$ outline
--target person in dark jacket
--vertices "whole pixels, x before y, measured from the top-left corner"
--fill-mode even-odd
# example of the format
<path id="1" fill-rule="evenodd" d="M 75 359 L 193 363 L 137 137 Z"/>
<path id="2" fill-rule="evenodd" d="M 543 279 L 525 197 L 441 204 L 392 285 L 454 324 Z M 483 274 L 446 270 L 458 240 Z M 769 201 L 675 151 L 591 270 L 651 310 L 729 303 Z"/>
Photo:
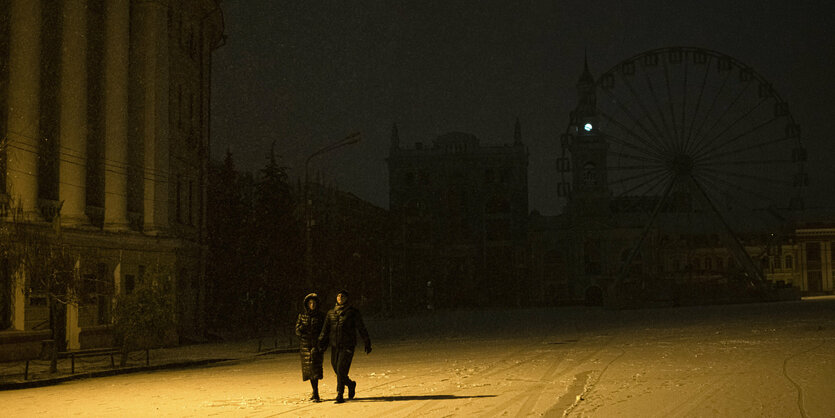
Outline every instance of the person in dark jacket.
<path id="1" fill-rule="evenodd" d="M 300 337 L 300 351 L 302 374 L 303 380 L 310 380 L 312 391 L 312 395 L 309 399 L 317 403 L 320 399 L 318 389 L 318 381 L 323 378 L 323 354 L 318 348 L 318 339 L 325 320 L 325 314 L 319 308 L 319 299 L 317 293 L 310 293 L 304 299 L 304 312 L 299 314 L 295 328 L 296 335 Z"/>
<path id="2" fill-rule="evenodd" d="M 330 344 L 331 350 L 331 363 L 337 378 L 337 393 L 336 404 L 345 402 L 343 396 L 345 387 L 348 386 L 348 399 L 354 399 L 357 382 L 351 380 L 348 375 L 357 341 L 357 333 L 364 339 L 366 355 L 372 351 L 370 339 L 359 310 L 350 305 L 348 291 L 342 290 L 337 294 L 335 307 L 328 311 L 319 339 L 319 347 L 323 352 Z"/>

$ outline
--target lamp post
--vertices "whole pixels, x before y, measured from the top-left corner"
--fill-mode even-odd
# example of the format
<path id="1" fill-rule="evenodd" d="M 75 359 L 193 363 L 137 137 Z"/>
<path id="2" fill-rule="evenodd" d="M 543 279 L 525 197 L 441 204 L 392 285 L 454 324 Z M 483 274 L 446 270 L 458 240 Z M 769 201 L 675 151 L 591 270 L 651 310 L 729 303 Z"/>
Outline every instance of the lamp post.
<path id="1" fill-rule="evenodd" d="M 305 276 L 307 285 L 312 287 L 313 283 L 313 262 L 311 232 L 311 202 L 309 196 L 309 164 L 311 159 L 317 156 L 342 147 L 360 142 L 361 136 L 360 132 L 355 132 L 337 142 L 322 148 L 309 155 L 305 160 L 304 175 L 304 190 L 303 194 L 304 198 L 305 240 Z"/>

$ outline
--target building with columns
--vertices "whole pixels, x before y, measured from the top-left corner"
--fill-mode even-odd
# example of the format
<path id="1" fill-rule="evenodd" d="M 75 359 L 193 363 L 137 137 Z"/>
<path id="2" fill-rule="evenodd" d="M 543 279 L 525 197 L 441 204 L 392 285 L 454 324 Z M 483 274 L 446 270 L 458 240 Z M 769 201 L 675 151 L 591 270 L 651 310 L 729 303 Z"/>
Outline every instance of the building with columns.
<path id="1" fill-rule="evenodd" d="M 67 307 L 63 333 L 68 348 L 83 348 L 102 344 L 116 295 L 130 291 L 148 267 L 156 263 L 174 266 L 180 335 L 199 332 L 203 308 L 203 285 L 205 175 L 209 143 L 209 107 L 212 51 L 223 43 L 223 16 L 217 0 L 5 0 L 0 3 L 0 214 L 4 222 L 21 222 L 33 229 L 52 227 L 55 237 L 78 253 L 79 271 L 112 290 Z M 0 288 L 7 295 L 0 299 L 0 353 L 4 336 L 43 332 L 47 311 L 36 290 L 30 290 L 23 271 L 7 264 L 0 269 Z"/>

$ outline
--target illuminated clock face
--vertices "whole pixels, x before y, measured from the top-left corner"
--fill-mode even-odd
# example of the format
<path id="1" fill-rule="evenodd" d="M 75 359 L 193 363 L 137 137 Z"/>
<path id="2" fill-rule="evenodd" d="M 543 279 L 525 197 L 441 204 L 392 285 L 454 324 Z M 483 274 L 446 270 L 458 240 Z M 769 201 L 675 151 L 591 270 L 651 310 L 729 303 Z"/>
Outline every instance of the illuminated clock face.
<path id="1" fill-rule="evenodd" d="M 592 124 L 590 123 L 586 123 L 584 126 L 584 130 L 588 132 L 590 132 L 593 128 Z"/>

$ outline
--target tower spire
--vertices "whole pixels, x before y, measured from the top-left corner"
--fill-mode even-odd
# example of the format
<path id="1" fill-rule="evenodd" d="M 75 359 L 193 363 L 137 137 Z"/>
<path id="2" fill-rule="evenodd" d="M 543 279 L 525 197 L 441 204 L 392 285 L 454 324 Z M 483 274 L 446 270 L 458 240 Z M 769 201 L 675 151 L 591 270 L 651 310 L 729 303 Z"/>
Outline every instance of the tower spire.
<path id="1" fill-rule="evenodd" d="M 391 136 L 391 149 L 394 150 L 399 149 L 400 143 L 399 135 L 397 125 L 395 122 L 392 127 Z"/>
<path id="2" fill-rule="evenodd" d="M 514 131 L 514 144 L 520 144 L 522 143 L 521 132 L 521 127 L 520 122 L 518 116 L 516 119 Z"/>

